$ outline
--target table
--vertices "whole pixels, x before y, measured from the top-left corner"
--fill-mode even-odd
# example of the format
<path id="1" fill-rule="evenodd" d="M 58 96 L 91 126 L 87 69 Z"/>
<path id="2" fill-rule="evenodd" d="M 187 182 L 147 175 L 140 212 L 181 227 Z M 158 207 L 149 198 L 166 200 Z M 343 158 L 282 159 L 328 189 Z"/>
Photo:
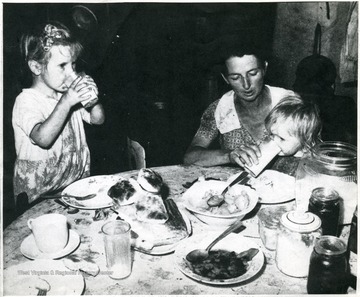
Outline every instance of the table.
<path id="1" fill-rule="evenodd" d="M 254 241 L 258 243 L 264 253 L 266 260 L 261 272 L 249 282 L 225 287 L 207 285 L 194 281 L 182 274 L 174 263 L 174 254 L 155 256 L 133 251 L 133 267 L 131 275 L 127 278 L 122 280 L 112 280 L 108 275 L 100 273 L 106 270 L 106 263 L 102 238 L 100 230 L 105 221 L 93 221 L 95 210 L 81 210 L 77 213 L 71 214 L 61 205 L 52 200 L 44 200 L 27 211 L 13 222 L 4 230 L 3 239 L 4 254 L 3 261 L 4 268 L 31 260 L 24 257 L 20 251 L 21 243 L 31 232 L 27 225 L 27 220 L 46 213 L 61 213 L 67 217 L 72 229 L 80 235 L 81 244 L 73 254 L 94 261 L 100 268 L 100 272 L 96 277 L 84 275 L 86 285 L 83 294 L 88 295 L 130 295 L 134 294 L 169 295 L 204 295 L 273 294 L 306 294 L 306 278 L 298 278 L 290 277 L 280 272 L 275 263 L 275 252 L 267 250 L 263 245 L 257 233 L 256 213 L 251 214 L 244 222 L 248 231 L 244 231 L 243 236 L 251 236 Z M 176 165 L 152 168 L 159 172 L 170 189 L 170 195 L 182 210 L 182 194 L 186 189 L 182 186 L 186 182 L 192 181 L 200 175 L 215 177 L 225 180 L 230 176 L 238 172 L 240 168 L 223 166 L 215 167 L 206 167 Z M 209 231 L 210 227 L 202 223 L 190 213 L 186 212 L 191 221 L 193 234 Z M 125 179 L 137 175 L 138 171 L 130 171 L 117 174 Z"/>

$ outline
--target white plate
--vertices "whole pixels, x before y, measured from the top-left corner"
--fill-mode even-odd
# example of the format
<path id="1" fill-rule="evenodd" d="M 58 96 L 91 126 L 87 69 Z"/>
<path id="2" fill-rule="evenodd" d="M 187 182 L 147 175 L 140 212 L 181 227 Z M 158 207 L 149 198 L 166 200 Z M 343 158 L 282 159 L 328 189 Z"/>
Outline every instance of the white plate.
<path id="1" fill-rule="evenodd" d="M 191 278 L 202 283 L 214 285 L 228 285 L 237 284 L 249 280 L 259 273 L 264 264 L 264 255 L 259 246 L 254 241 L 239 234 L 232 233 L 223 239 L 214 246 L 212 250 L 221 249 L 231 251 L 238 253 L 245 251 L 251 248 L 257 248 L 259 251 L 252 260 L 248 262 L 249 266 L 247 272 L 239 277 L 228 279 L 211 279 L 194 273 L 188 266 L 185 259 L 186 255 L 191 251 L 195 249 L 201 248 L 205 249 L 222 231 L 220 230 L 216 232 L 212 231 L 193 236 L 183 241 L 176 247 L 175 256 L 175 262 L 182 273 Z"/>
<path id="2" fill-rule="evenodd" d="M 10 267 L 4 270 L 4 295 L 37 295 L 38 291 L 35 287 L 37 283 L 44 284 L 45 281 L 50 285 L 50 289 L 47 293 L 47 295 L 81 295 L 84 290 L 84 285 L 85 285 L 83 276 L 76 271 L 71 271 L 65 266 L 61 260 L 52 260 L 38 259 L 40 260 L 29 261 L 16 265 Z"/>
<path id="3" fill-rule="evenodd" d="M 108 190 L 119 181 L 125 179 L 117 175 L 99 175 L 82 179 L 75 182 L 65 188 L 62 192 L 63 196 L 65 194 L 80 196 L 84 196 L 90 194 L 96 193 L 96 196 L 93 198 L 88 200 L 80 201 L 73 198 L 63 197 L 62 200 L 64 203 L 72 207 L 82 209 L 94 209 L 107 208 L 113 206 L 113 202 L 112 198 L 107 195 Z M 122 205 L 125 205 L 133 203 L 132 201 L 128 201 Z"/>
<path id="4" fill-rule="evenodd" d="M 295 199 L 295 178 L 287 174 L 274 170 L 266 170 L 255 178 L 251 177 L 247 184 L 251 185 L 251 187 L 255 189 L 259 197 L 259 202 L 266 204 L 274 204 L 286 202 L 290 201 Z M 228 181 L 230 181 L 238 175 L 235 175 L 230 177 Z"/>
<path id="5" fill-rule="evenodd" d="M 63 257 L 71 253 L 79 246 L 80 242 L 80 238 L 78 234 L 73 230 L 69 230 L 69 239 L 68 243 L 63 250 L 55 253 L 44 253 L 39 250 L 36 244 L 33 234 L 31 234 L 22 241 L 20 248 L 21 253 L 26 257 L 30 259 L 58 259 Z"/>

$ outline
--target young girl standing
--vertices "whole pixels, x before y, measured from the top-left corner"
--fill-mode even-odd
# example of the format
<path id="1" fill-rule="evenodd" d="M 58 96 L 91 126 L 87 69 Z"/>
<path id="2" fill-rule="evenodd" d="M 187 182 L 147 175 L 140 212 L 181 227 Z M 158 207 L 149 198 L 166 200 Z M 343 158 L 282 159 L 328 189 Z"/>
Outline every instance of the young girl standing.
<path id="1" fill-rule="evenodd" d="M 30 33 L 22 36 L 21 41 L 21 50 L 22 56 L 32 77 L 32 85 L 28 88 L 23 89 L 17 97 L 13 108 L 12 121 L 15 138 L 16 157 L 14 172 L 14 185 L 15 203 L 18 196 L 22 197 L 27 196 L 29 204 L 39 198 L 42 194 L 59 191 L 74 181 L 90 175 L 90 154 L 86 139 L 83 122 L 84 121 L 90 124 L 102 124 L 105 118 L 103 106 L 95 99 L 90 107 L 84 108 L 81 102 L 91 98 L 93 92 L 98 93 L 96 84 L 90 76 L 79 76 L 71 83 L 67 83 L 74 74 L 76 61 L 82 50 L 81 44 L 73 39 L 70 32 L 63 24 L 52 22 L 41 26 Z"/>

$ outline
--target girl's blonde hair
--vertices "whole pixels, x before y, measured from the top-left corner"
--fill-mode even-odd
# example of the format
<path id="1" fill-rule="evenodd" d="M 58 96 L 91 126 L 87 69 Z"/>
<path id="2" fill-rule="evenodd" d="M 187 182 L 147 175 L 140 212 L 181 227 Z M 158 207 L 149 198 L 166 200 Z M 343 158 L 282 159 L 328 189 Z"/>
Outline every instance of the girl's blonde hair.
<path id="1" fill-rule="evenodd" d="M 303 148 L 309 150 L 322 139 L 320 138 L 322 126 L 318 106 L 311 102 L 305 101 L 299 96 L 289 96 L 282 99 L 271 111 L 265 120 L 265 126 L 268 132 L 271 133 L 271 127 L 280 120 L 285 121 L 283 120 L 291 119 L 291 125 L 288 126 L 289 134 L 298 138 Z"/>
<path id="2" fill-rule="evenodd" d="M 38 26 L 31 31 L 23 35 L 22 36 L 20 42 L 20 52 L 24 61 L 27 62 L 31 60 L 37 61 L 42 64 L 46 64 L 49 60 L 51 56 L 50 50 L 52 46 L 60 45 L 65 46 L 69 46 L 71 54 L 76 58 L 81 54 L 83 48 L 79 41 L 74 40 L 71 34 L 69 29 L 63 24 L 58 22 L 53 21 Z"/>

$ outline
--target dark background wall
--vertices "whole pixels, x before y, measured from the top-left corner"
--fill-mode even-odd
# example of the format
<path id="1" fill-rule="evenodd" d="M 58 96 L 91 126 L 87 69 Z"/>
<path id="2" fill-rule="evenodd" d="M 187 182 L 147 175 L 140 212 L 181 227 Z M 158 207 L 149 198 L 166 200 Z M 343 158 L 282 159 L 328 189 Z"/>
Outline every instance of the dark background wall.
<path id="1" fill-rule="evenodd" d="M 146 149 L 148 167 L 181 163 L 183 155 L 198 126 L 200 117 L 206 106 L 227 90 L 219 72 L 221 62 L 219 54 L 222 43 L 252 40 L 268 52 L 270 65 L 267 75 L 267 83 L 291 88 L 295 62 L 306 56 L 314 32 L 308 20 L 309 5 L 318 7 L 318 3 L 140 3 L 54 3 L 50 4 L 30 3 L 3 3 L 3 13 L 4 75 L 3 79 L 4 173 L 3 187 L 4 227 L 13 218 L 12 175 L 15 156 L 11 114 L 14 101 L 23 86 L 19 78 L 19 64 L 18 45 L 21 34 L 28 26 L 54 19 L 64 22 L 82 42 L 86 50 L 78 66 L 94 77 L 98 85 L 101 99 L 105 108 L 107 119 L 104 125 L 97 127 L 85 126 L 92 157 L 92 174 L 108 174 L 128 170 L 125 142 L 128 136 L 140 142 Z M 83 22 L 80 27 L 74 22 L 73 13 L 80 10 L 86 13 L 80 16 Z M 305 45 L 295 37 L 299 31 L 308 37 Z M 344 12 L 341 18 L 345 18 L 348 1 L 338 9 Z M 92 22 L 93 18 L 87 7 L 96 15 L 97 23 Z M 345 32 L 345 26 L 333 32 Z M 296 11 L 296 18 L 290 13 L 292 8 Z M 312 23 L 317 20 L 313 13 Z M 349 93 L 355 93 L 353 88 Z"/>

